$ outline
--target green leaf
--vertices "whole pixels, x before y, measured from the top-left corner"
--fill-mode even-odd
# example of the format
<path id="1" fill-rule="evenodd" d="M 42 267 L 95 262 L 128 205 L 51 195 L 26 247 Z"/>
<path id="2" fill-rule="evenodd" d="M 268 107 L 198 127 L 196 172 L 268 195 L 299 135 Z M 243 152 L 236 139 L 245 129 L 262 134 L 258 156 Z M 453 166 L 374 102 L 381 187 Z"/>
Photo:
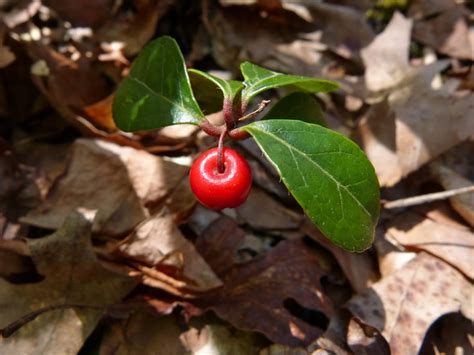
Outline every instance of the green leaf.
<path id="1" fill-rule="evenodd" d="M 151 42 L 140 54 L 133 63 L 129 74 L 121 83 L 115 95 L 113 106 L 113 116 L 117 127 L 125 131 L 136 131 L 153 129 L 169 125 L 186 123 L 198 124 L 205 118 L 193 95 L 183 57 L 177 43 L 173 38 L 165 36 Z"/>
<path id="2" fill-rule="evenodd" d="M 305 122 L 319 124 L 325 126 L 324 114 L 317 100 L 312 95 L 301 92 L 295 92 L 284 97 L 278 101 L 262 119 L 264 120 L 271 119 L 291 119 L 303 121 Z"/>
<path id="3" fill-rule="evenodd" d="M 293 120 L 266 120 L 252 123 L 241 128 L 253 136 L 265 155 L 276 168 L 285 184 L 309 217 L 330 240 L 347 250 L 360 252 L 370 247 L 374 237 L 374 229 L 379 216 L 379 191 L 377 179 L 373 167 L 363 152 L 354 142 L 335 132 L 320 126 Z"/>
<path id="4" fill-rule="evenodd" d="M 242 63 L 240 68 L 245 80 L 244 82 L 245 88 L 242 94 L 242 101 L 247 102 L 253 97 L 259 93 L 267 90 L 290 85 L 296 86 L 299 89 L 310 93 L 327 92 L 337 89 L 338 85 L 332 81 L 302 76 L 292 75 L 288 75 L 272 71 L 269 70 L 248 62 Z"/>

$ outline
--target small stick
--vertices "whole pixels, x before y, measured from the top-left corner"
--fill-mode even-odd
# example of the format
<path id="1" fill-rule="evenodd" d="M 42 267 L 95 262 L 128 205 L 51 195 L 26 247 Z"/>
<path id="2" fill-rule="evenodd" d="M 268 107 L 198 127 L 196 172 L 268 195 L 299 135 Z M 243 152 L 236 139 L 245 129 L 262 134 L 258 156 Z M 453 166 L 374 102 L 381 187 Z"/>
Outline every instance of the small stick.
<path id="1" fill-rule="evenodd" d="M 470 186 L 456 189 L 440 192 L 433 193 L 406 198 L 401 199 L 393 201 L 384 202 L 382 206 L 386 209 L 402 208 L 422 204 L 445 199 L 458 195 L 468 193 L 474 192 L 474 185 Z"/>
<path id="2" fill-rule="evenodd" d="M 223 130 L 219 138 L 218 144 L 217 161 L 217 169 L 219 174 L 223 174 L 225 171 L 225 166 L 223 154 L 223 144 L 224 138 L 227 133 L 227 130 Z"/>
<path id="3" fill-rule="evenodd" d="M 254 117 L 259 113 L 264 110 L 267 105 L 272 101 L 269 100 L 263 100 L 259 105 L 256 110 L 246 115 L 239 118 L 238 120 L 239 122 L 242 121 L 253 118 Z"/>

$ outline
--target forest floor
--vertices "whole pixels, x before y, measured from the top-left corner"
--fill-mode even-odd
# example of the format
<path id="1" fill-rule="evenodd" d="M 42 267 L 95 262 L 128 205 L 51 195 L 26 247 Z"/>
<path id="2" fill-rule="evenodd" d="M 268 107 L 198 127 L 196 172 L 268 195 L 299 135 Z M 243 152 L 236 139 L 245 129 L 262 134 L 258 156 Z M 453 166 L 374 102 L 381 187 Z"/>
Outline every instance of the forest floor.
<path id="1" fill-rule="evenodd" d="M 466 1 L 442 0 L 385 1 L 357 0 L 318 1 L 304 0 L 95 0 L 9 0 L 0 2 L 0 331 L 0 354 L 391 354 L 469 354 L 474 343 L 474 264 L 474 162 L 474 44 L 473 13 Z M 125 133 L 115 127 L 111 108 L 114 92 L 136 56 L 149 41 L 165 34 L 175 38 L 183 51 L 187 65 L 222 77 L 239 79 L 239 64 L 246 60 L 275 71 L 335 80 L 341 88 L 331 94 L 317 94 L 328 127 L 358 142 L 374 166 L 381 188 L 381 214 L 372 248 L 362 253 L 350 253 L 334 245 L 311 223 L 251 139 L 231 144 L 248 159 L 255 179 L 249 199 L 238 208 L 214 212 L 198 204 L 186 179 L 194 157 L 217 142 L 192 125 L 177 125 L 147 132 Z M 451 198 L 433 199 L 432 192 L 453 191 Z M 260 97 L 271 100 L 285 94 L 280 89 Z M 222 112 L 208 113 L 211 120 L 222 123 Z M 457 193 L 467 186 L 471 193 Z"/>

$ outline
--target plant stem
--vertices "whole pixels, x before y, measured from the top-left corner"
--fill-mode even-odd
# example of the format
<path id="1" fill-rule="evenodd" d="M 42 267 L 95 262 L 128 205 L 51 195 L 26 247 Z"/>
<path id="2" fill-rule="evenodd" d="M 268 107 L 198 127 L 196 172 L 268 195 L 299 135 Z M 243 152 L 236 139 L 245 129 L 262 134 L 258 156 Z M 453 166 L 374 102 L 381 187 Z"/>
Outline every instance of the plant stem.
<path id="1" fill-rule="evenodd" d="M 268 100 L 262 100 L 262 101 L 257 108 L 257 109 L 250 113 L 246 115 L 239 118 L 238 121 L 242 121 L 253 118 L 254 117 L 259 113 L 264 110 L 267 105 L 272 101 Z"/>
<path id="2" fill-rule="evenodd" d="M 465 187 L 452 190 L 445 191 L 416 196 L 415 197 L 405 198 L 393 201 L 390 201 L 383 203 L 383 207 L 386 209 L 402 208 L 422 204 L 449 198 L 458 195 L 466 193 L 474 193 L 474 185 L 471 186 Z"/>
<path id="3" fill-rule="evenodd" d="M 218 144 L 217 161 L 217 169 L 219 174 L 223 174 L 225 171 L 225 166 L 223 150 L 223 144 L 224 138 L 227 133 L 227 130 L 223 130 L 219 138 Z"/>
<path id="4" fill-rule="evenodd" d="M 223 107 L 223 111 L 224 119 L 226 126 L 227 130 L 231 130 L 236 127 L 235 126 L 235 122 L 233 112 L 233 105 L 232 101 L 227 98 L 224 98 Z"/>
<path id="5" fill-rule="evenodd" d="M 226 127 L 216 126 L 211 123 L 206 119 L 204 119 L 200 124 L 200 128 L 206 133 L 211 136 L 216 137 L 220 137 L 223 131 L 227 131 Z"/>

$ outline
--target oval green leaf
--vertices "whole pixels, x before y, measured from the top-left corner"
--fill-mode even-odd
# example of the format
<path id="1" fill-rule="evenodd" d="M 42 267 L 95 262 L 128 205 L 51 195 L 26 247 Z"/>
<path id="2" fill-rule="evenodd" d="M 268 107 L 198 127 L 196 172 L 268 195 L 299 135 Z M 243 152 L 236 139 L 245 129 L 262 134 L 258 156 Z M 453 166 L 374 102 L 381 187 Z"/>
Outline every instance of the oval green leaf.
<path id="1" fill-rule="evenodd" d="M 301 92 L 295 92 L 284 97 L 278 101 L 262 119 L 262 120 L 275 119 L 290 119 L 303 121 L 309 123 L 313 123 L 325 126 L 327 125 L 324 119 L 324 114 L 317 100 L 312 95 Z"/>
<path id="2" fill-rule="evenodd" d="M 195 93 L 195 96 L 202 110 L 207 114 L 219 111 L 223 108 L 223 103 L 224 99 L 233 102 L 235 97 L 240 94 L 243 87 L 242 82 L 234 80 L 225 80 L 205 72 L 195 69 L 189 69 L 188 72 L 190 76 L 192 87 Z"/>
<path id="3" fill-rule="evenodd" d="M 293 75 L 288 75 L 272 71 L 248 62 L 242 63 L 240 68 L 245 80 L 244 82 L 245 88 L 242 94 L 242 101 L 247 102 L 253 97 L 259 93 L 267 90 L 290 85 L 294 86 L 301 90 L 312 93 L 325 92 L 333 91 L 338 88 L 337 82 L 316 78 Z"/>
<path id="4" fill-rule="evenodd" d="M 193 95 L 183 56 L 174 38 L 163 36 L 147 45 L 133 63 L 129 75 L 120 83 L 113 102 L 113 116 L 117 127 L 125 131 L 134 131 L 154 129 L 170 125 L 187 123 L 192 124 L 198 124 L 205 118 Z"/>
<path id="5" fill-rule="evenodd" d="M 252 123 L 242 128 L 253 136 L 265 155 L 277 170 L 285 184 L 311 220 L 315 223 L 325 236 L 344 249 L 351 251 L 361 252 L 369 248 L 373 240 L 375 227 L 379 216 L 379 187 L 373 166 L 359 147 L 353 142 L 340 134 L 320 126 L 292 120 L 266 120 Z"/>

